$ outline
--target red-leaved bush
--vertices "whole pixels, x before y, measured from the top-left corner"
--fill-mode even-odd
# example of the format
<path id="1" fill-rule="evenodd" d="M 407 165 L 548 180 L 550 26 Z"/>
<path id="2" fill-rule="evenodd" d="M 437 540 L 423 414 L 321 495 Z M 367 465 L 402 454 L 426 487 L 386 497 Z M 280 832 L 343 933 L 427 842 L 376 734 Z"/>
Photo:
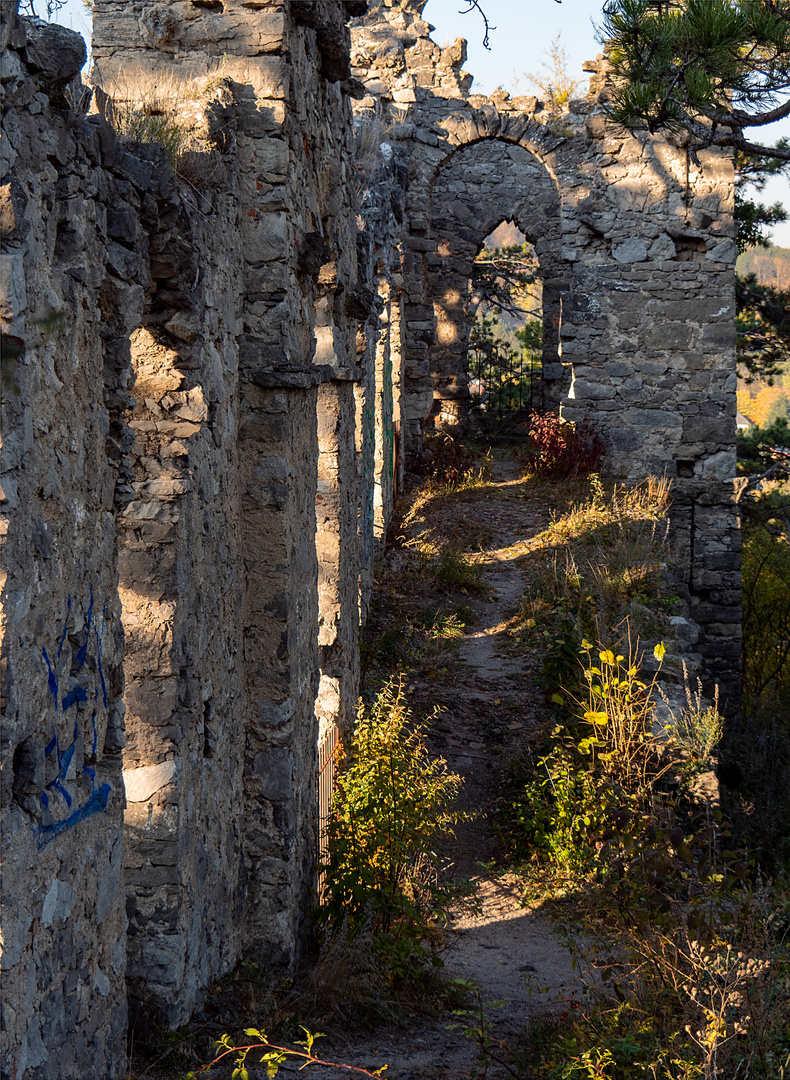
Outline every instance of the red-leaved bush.
<path id="1" fill-rule="evenodd" d="M 533 414 L 530 419 L 525 459 L 530 472 L 541 478 L 570 479 L 586 476 L 597 470 L 605 449 L 603 442 L 588 419 L 578 423 L 562 421 L 558 416 Z"/>
<path id="2" fill-rule="evenodd" d="M 467 446 L 457 433 L 439 432 L 426 434 L 425 444 L 427 460 L 415 469 L 438 483 L 456 485 L 472 478 L 479 467 L 475 453 Z"/>

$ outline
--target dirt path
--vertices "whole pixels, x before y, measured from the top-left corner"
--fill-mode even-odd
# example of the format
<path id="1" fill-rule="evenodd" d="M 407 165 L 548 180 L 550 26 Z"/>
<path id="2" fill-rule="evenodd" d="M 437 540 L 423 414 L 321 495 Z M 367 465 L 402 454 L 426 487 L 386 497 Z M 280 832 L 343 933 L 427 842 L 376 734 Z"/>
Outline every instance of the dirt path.
<path id="1" fill-rule="evenodd" d="M 384 554 L 385 564 L 377 576 L 378 594 L 366 632 L 382 681 L 394 670 L 409 669 L 409 703 L 415 716 L 429 716 L 437 705 L 443 710 L 432 720 L 427 742 L 464 780 L 461 809 L 474 812 L 460 827 L 449 851 L 451 877 L 474 881 L 478 905 L 452 911 L 444 957 L 446 974 L 477 986 L 493 1050 L 510 1063 L 510 1071 L 494 1063 L 486 1075 L 491 1080 L 511 1075 L 534 1080 L 527 1061 L 517 1059 L 520 1041 L 539 1017 L 565 1012 L 568 1000 L 580 993 L 566 949 L 540 914 L 522 906 L 520 880 L 495 868 L 506 863 L 495 830 L 496 800 L 502 795 L 508 763 L 523 753 L 525 741 L 546 721 L 539 657 L 514 653 L 509 628 L 518 613 L 525 582 L 518 561 L 526 541 L 548 526 L 549 511 L 528 490 L 515 463 L 503 454 L 494 462 L 493 481 L 480 488 L 427 498 L 419 525 L 426 537 L 461 547 L 480 568 L 485 588 L 482 592 L 435 590 L 420 569 L 414 548 L 393 543 Z M 341 1033 L 330 1023 L 331 1035 L 316 1042 L 316 1052 L 323 1058 L 374 1070 L 386 1065 L 389 1080 L 465 1080 L 481 1076 L 478 1047 L 458 1029 L 459 1018 L 448 1014 L 431 1019 L 411 1017 L 370 1034 Z M 224 991 L 230 1011 L 221 1018 L 212 1002 L 179 1035 L 148 1046 L 149 1067 L 129 1068 L 141 1080 L 172 1079 L 175 1062 L 164 1072 L 174 1039 L 182 1048 L 182 1059 L 198 1064 L 206 1061 L 212 1046 L 201 1032 L 231 1030 L 256 1015 L 254 998 L 234 1000 L 234 981 Z M 462 612 L 463 630 L 453 645 L 441 645 L 422 656 L 426 638 L 410 645 L 410 624 L 437 613 Z M 339 1069 L 311 1069 L 326 1080 L 340 1080 L 355 1074 Z M 247 1063 L 251 1080 L 263 1080 L 266 1070 L 252 1054 Z M 224 1064 L 210 1072 L 218 1080 L 229 1078 L 233 1066 Z M 282 1077 L 297 1073 L 298 1063 L 281 1065 Z M 342 993 L 337 985 L 326 985 L 325 993 Z M 298 1032 L 282 1039 L 292 1043 Z M 354 1029 L 353 1015 L 345 1027 Z"/>
<path id="2" fill-rule="evenodd" d="M 546 515 L 524 500 L 516 466 L 508 460 L 498 460 L 485 501 L 459 505 L 445 513 L 461 515 L 466 531 L 484 528 L 486 541 L 472 558 L 481 565 L 488 592 L 469 601 L 476 620 L 466 628 L 456 659 L 437 676 L 411 679 L 409 688 L 414 702 L 444 709 L 433 725 L 430 743 L 464 779 L 464 807 L 478 811 L 475 820 L 461 826 L 452 853 L 456 876 L 475 880 L 480 907 L 476 913 L 454 912 L 448 937 L 453 943 L 444 961 L 449 975 L 477 985 L 482 1003 L 493 1003 L 485 1011 L 493 1040 L 514 1048 L 538 1015 L 567 1010 L 567 999 L 580 992 L 568 954 L 543 917 L 523 907 L 517 879 L 488 870 L 500 853 L 493 822 L 494 803 L 501 791 L 505 767 L 538 722 L 543 694 L 533 669 L 538 661 L 508 653 L 507 626 L 517 614 L 525 583 L 516 561 L 524 541 L 546 526 Z M 448 1030 L 452 1016 L 365 1039 L 335 1043 L 331 1052 L 345 1054 L 345 1060 L 373 1069 L 387 1063 L 386 1077 L 401 1080 L 466 1080 L 478 1065 L 476 1048 L 461 1032 Z M 488 1076 L 503 1076 L 507 1073 L 494 1064 Z M 352 1073 L 325 1073 L 330 1080 Z"/>

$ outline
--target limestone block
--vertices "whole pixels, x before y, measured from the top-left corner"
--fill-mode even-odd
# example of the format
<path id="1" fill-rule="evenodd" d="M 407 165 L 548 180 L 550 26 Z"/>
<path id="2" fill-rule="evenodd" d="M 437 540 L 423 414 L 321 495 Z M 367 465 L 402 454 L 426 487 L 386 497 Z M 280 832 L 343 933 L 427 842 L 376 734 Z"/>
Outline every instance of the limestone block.
<path id="1" fill-rule="evenodd" d="M 687 418 L 683 424 L 683 433 L 684 441 L 691 443 L 716 442 L 725 444 L 732 441 L 732 419 L 727 417 L 712 417 L 696 416 Z"/>
<path id="2" fill-rule="evenodd" d="M 284 140 L 274 137 L 244 140 L 244 151 L 250 154 L 250 163 L 253 167 L 252 171 L 256 178 L 256 183 L 259 191 L 261 179 L 273 184 L 284 182 L 288 175 L 290 156 L 288 146 Z"/>
<path id="3" fill-rule="evenodd" d="M 674 616 L 669 619 L 673 637 L 680 641 L 684 652 L 688 651 L 693 645 L 696 645 L 700 637 L 700 626 L 695 622 L 687 618 L 679 616 Z"/>
<path id="4" fill-rule="evenodd" d="M 19 314 L 25 310 L 27 304 L 24 271 L 24 257 L 22 252 L 0 255 L 0 318 L 9 322 L 13 321 Z"/>
<path id="5" fill-rule="evenodd" d="M 717 480 L 724 480 L 734 477 L 736 472 L 736 451 L 732 449 L 713 454 L 702 461 L 702 476 Z"/>
<path id="6" fill-rule="evenodd" d="M 612 257 L 621 263 L 630 263 L 643 261 L 647 259 L 647 249 L 644 241 L 638 238 L 631 238 L 617 244 L 613 244 L 612 249 Z"/>
<path id="7" fill-rule="evenodd" d="M 110 858 L 106 861 L 100 876 L 96 906 L 96 921 L 101 924 L 113 911 L 120 886 L 120 879 L 122 864 L 122 855 L 123 849 L 121 840 L 119 837 L 113 846 Z M 106 990 L 102 992 L 106 994 Z"/>
<path id="8" fill-rule="evenodd" d="M 208 420 L 208 407 L 202 388 L 198 386 L 186 392 L 181 391 L 171 392 L 167 397 L 177 405 L 176 413 L 183 420 L 198 423 Z"/>
<path id="9" fill-rule="evenodd" d="M 127 801 L 132 802 L 145 802 L 162 788 L 173 782 L 177 775 L 178 769 L 177 762 L 171 759 L 160 764 L 150 765 L 122 771 Z"/>
<path id="10" fill-rule="evenodd" d="M 245 259 L 252 265 L 286 257 L 290 235 L 288 216 L 284 211 L 271 213 L 259 216 L 255 214 L 242 219 L 242 251 Z"/>
<path id="11" fill-rule="evenodd" d="M 22 66 L 17 52 L 11 49 L 4 49 L 0 54 L 0 83 L 4 84 L 17 81 L 22 74 Z"/>
<path id="12" fill-rule="evenodd" d="M 67 919 L 73 907 L 77 897 L 76 891 L 72 885 L 56 878 L 51 884 L 44 899 L 41 916 L 41 924 L 45 927 L 49 927 L 56 923 Z"/>
<path id="13" fill-rule="evenodd" d="M 640 427 L 647 427 L 659 430 L 680 428 L 682 424 L 682 418 L 678 413 L 657 409 L 629 409 L 619 415 L 618 420 L 624 423 Z"/>
<path id="14" fill-rule="evenodd" d="M 198 328 L 197 321 L 193 313 L 184 311 L 179 311 L 170 319 L 164 324 L 166 329 L 175 337 L 184 342 L 189 344 L 195 341 L 198 335 Z"/>
<path id="15" fill-rule="evenodd" d="M 734 240 L 729 239 L 725 239 L 706 252 L 706 260 L 714 262 L 734 263 L 738 256 L 738 247 Z"/>
<path id="16" fill-rule="evenodd" d="M 572 399 L 582 399 L 598 401 L 615 398 L 617 392 L 613 386 L 600 382 L 595 382 L 585 379 L 574 378 L 572 382 L 569 397 Z"/>
<path id="17" fill-rule="evenodd" d="M 674 322 L 660 322 L 649 328 L 643 335 L 643 341 L 648 347 L 659 350 L 682 350 L 690 347 L 692 335 L 692 327 L 686 323 Z"/>
<path id="18" fill-rule="evenodd" d="M 666 233 L 661 233 L 654 241 L 651 245 L 648 251 L 648 255 L 651 260 L 661 261 L 675 259 L 677 252 L 675 244 L 671 237 Z"/>
<path id="19" fill-rule="evenodd" d="M 64 88 L 78 73 L 86 62 L 87 54 L 85 43 L 79 34 L 60 25 L 35 18 L 26 21 L 26 55 L 29 64 L 40 72 L 39 77 L 44 88 L 51 96 L 60 97 Z"/>

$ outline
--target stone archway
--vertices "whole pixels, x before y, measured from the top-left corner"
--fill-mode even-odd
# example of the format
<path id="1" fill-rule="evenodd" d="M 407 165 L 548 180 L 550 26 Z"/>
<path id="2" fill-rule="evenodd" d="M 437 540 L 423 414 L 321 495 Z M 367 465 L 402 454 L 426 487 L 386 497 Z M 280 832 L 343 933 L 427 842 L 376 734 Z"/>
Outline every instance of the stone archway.
<path id="1" fill-rule="evenodd" d="M 432 307 L 436 323 L 435 341 L 429 348 L 429 366 L 433 382 L 435 404 L 459 423 L 465 419 L 468 400 L 467 351 L 470 327 L 467 317 L 472 265 L 485 239 L 502 220 L 512 221 L 535 247 L 543 283 L 544 369 L 547 405 L 557 406 L 563 389 L 563 368 L 558 355 L 561 298 L 569 279 L 561 255 L 561 207 L 557 185 L 538 156 L 524 147 L 499 138 L 488 138 L 458 148 L 436 171 L 430 192 L 431 236 L 437 244 L 426 260 L 426 303 Z"/>

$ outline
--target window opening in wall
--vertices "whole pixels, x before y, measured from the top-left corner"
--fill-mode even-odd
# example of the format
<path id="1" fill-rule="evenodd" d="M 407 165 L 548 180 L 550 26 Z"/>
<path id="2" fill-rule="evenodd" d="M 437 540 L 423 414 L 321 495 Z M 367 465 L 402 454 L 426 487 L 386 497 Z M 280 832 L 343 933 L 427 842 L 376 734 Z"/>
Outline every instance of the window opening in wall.
<path id="1" fill-rule="evenodd" d="M 498 421 L 522 410 L 542 410 L 544 406 L 542 369 L 543 333 L 542 289 L 537 258 L 533 246 L 515 224 L 505 221 L 487 236 L 473 266 L 470 284 L 471 297 L 468 311 L 471 327 L 467 359 L 471 410 L 479 416 Z"/>

